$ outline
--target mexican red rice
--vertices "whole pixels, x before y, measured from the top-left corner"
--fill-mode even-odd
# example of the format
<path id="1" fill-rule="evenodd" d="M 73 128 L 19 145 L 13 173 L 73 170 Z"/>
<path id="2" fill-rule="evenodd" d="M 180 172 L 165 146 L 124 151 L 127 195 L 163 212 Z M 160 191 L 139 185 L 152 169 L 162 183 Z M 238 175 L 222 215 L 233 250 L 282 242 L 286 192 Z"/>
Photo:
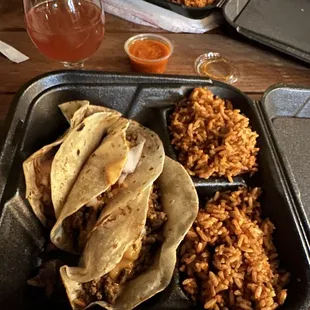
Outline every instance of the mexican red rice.
<path id="1" fill-rule="evenodd" d="M 172 2 L 184 5 L 190 7 L 198 7 L 202 8 L 208 5 L 214 4 L 215 0 L 171 0 L 171 2 Z"/>
<path id="2" fill-rule="evenodd" d="M 275 228 L 269 219 L 262 220 L 260 204 L 257 199 L 260 194 L 260 188 L 248 189 L 241 188 L 233 192 L 216 193 L 214 197 L 208 201 L 205 207 L 201 209 L 193 226 L 188 233 L 181 247 L 180 269 L 183 279 L 182 285 L 186 293 L 196 302 L 204 305 L 204 309 L 231 309 L 242 309 L 249 310 L 253 309 L 272 310 L 283 304 L 286 298 L 287 292 L 284 288 L 289 280 L 289 273 L 279 269 L 278 255 L 272 240 L 272 233 Z"/>
<path id="3" fill-rule="evenodd" d="M 231 183 L 232 177 L 244 173 L 257 171 L 257 166 L 256 157 L 259 149 L 256 146 L 256 141 L 258 134 L 249 127 L 249 119 L 245 116 L 237 109 L 233 109 L 231 102 L 222 99 L 214 95 L 211 91 L 206 88 L 195 88 L 189 98 L 180 102 L 176 107 L 171 116 L 171 122 L 169 127 L 172 138 L 172 144 L 178 152 L 178 158 L 190 174 L 207 179 L 211 176 L 226 176 Z"/>

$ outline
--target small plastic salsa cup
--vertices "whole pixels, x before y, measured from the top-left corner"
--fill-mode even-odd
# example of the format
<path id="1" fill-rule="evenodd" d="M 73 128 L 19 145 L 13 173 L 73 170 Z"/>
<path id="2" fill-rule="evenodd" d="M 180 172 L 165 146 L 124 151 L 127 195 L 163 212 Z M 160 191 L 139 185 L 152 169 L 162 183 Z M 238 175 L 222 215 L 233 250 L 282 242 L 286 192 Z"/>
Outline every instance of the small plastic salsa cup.
<path id="1" fill-rule="evenodd" d="M 171 42 L 163 36 L 154 34 L 139 34 L 128 39 L 125 43 L 124 48 L 126 52 L 130 59 L 132 70 L 137 72 L 150 73 L 164 73 L 168 62 L 169 58 L 173 52 L 173 46 Z"/>

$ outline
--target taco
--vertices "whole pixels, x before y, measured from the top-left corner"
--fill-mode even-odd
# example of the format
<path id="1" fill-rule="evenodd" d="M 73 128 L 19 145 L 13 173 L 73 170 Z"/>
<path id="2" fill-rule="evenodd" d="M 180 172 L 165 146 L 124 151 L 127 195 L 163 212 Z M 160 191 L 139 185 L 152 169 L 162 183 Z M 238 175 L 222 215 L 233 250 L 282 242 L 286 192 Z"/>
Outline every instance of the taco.
<path id="1" fill-rule="evenodd" d="M 93 108 L 89 108 L 89 103 L 84 101 L 77 101 L 63 104 L 66 108 L 65 112 L 70 123 L 70 127 L 65 134 L 54 142 L 45 146 L 33 154 L 24 161 L 23 165 L 26 187 L 26 196 L 35 214 L 44 226 L 51 226 L 55 221 L 55 216 L 59 215 L 63 202 L 67 196 L 83 164 L 89 155 L 98 145 L 108 127 L 121 116 L 117 111 L 109 112 L 112 110 L 94 114 L 96 112 Z"/>
<path id="2" fill-rule="evenodd" d="M 71 189 L 81 169 L 86 161 L 89 157 L 99 145 L 109 129 L 119 119 L 118 115 L 111 114 L 110 112 L 99 112 L 85 118 L 80 124 L 73 128 L 56 153 L 52 162 L 51 173 L 51 186 L 52 200 L 55 212 L 56 218 L 58 218 L 66 200 L 67 196 Z"/>
<path id="3" fill-rule="evenodd" d="M 166 156 L 163 170 L 159 177 L 152 181 L 128 203 L 122 204 L 122 207 L 112 208 L 110 213 L 97 222 L 86 244 L 79 267 L 62 266 L 60 270 L 61 277 L 66 289 L 73 310 L 88 308 L 95 303 L 105 309 L 131 309 L 166 288 L 171 280 L 176 262 L 176 249 L 196 218 L 198 210 L 198 197 L 191 179 L 181 165 Z"/>
<path id="4" fill-rule="evenodd" d="M 51 241 L 59 248 L 66 251 L 76 253 L 81 253 L 89 237 L 95 226 L 111 214 L 114 210 L 119 208 L 128 203 L 132 200 L 159 176 L 163 168 L 164 158 L 164 152 L 162 144 L 158 136 L 149 130 L 135 122 L 121 118 L 108 130 L 107 135 L 100 145 L 88 159 L 82 169 L 75 183 L 70 192 L 58 218 L 56 223 L 51 232 Z"/>
<path id="5" fill-rule="evenodd" d="M 41 148 L 24 161 L 23 165 L 26 187 L 26 196 L 36 216 L 44 226 L 52 226 L 55 220 L 55 214 L 51 194 L 51 168 L 52 162 L 60 146 L 67 137 L 69 133 L 73 128 L 81 123 L 84 118 L 87 108 L 85 104 L 83 104 L 84 108 L 80 109 L 75 109 L 70 116 L 70 121 L 71 125 L 69 130 L 54 142 Z M 78 101 L 76 105 L 81 103 Z"/>

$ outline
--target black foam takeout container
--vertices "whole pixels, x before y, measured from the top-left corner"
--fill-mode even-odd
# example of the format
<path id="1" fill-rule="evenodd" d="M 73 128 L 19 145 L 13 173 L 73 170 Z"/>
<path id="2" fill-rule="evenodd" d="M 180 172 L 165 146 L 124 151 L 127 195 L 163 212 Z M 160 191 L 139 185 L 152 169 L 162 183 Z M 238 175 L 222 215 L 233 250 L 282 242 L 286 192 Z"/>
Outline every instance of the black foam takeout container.
<path id="1" fill-rule="evenodd" d="M 170 145 L 167 120 L 171 107 L 190 92 L 194 87 L 206 86 L 216 95 L 231 100 L 235 108 L 239 108 L 251 120 L 251 125 L 259 134 L 258 142 L 260 149 L 258 161 L 259 165 L 259 172 L 251 178 L 242 176 L 235 178 L 232 184 L 223 179 L 210 179 L 206 181 L 194 179 L 195 185 L 201 198 L 210 197 L 216 190 L 236 189 L 239 185 L 260 186 L 264 189 L 261 200 L 264 216 L 270 218 L 276 227 L 274 239 L 283 267 L 291 272 L 291 281 L 288 287 L 288 298 L 282 309 L 295 309 L 308 310 L 310 305 L 310 279 L 309 248 L 306 236 L 309 234 L 307 223 L 295 187 L 291 185 L 292 179 L 285 173 L 288 167 L 279 160 L 280 154 L 263 113 L 261 104 L 250 100 L 246 95 L 230 85 L 195 77 L 124 75 L 99 72 L 63 71 L 43 76 L 30 82 L 19 91 L 12 105 L 7 123 L 8 133 L 2 148 L 0 161 L 0 309 L 20 310 L 25 309 L 71 309 L 64 294 L 48 300 L 40 289 L 29 287 L 26 282 L 35 272 L 40 263 L 39 256 L 43 248 L 46 233 L 34 215 L 25 197 L 25 186 L 22 169 L 22 163 L 28 156 L 41 147 L 51 142 L 64 132 L 68 125 L 57 106 L 64 101 L 87 99 L 93 104 L 102 105 L 118 110 L 128 117 L 136 120 L 156 131 L 162 139 L 168 156 L 176 158 Z M 180 287 L 178 271 L 176 271 L 172 281 L 168 288 L 140 306 L 139 309 L 195 309 L 194 305 L 187 298 Z"/>
<path id="2" fill-rule="evenodd" d="M 217 0 L 212 4 L 201 8 L 195 7 L 189 7 L 171 2 L 170 0 L 143 0 L 145 1 L 164 8 L 191 19 L 202 19 L 208 16 L 216 10 L 221 11 L 223 16 L 230 28 L 232 34 L 239 34 L 251 40 L 270 47 L 288 55 L 292 56 L 309 64 L 310 62 L 310 40 L 307 30 L 310 26 L 310 21 L 308 17 L 308 13 L 310 9 L 310 0 Z"/>

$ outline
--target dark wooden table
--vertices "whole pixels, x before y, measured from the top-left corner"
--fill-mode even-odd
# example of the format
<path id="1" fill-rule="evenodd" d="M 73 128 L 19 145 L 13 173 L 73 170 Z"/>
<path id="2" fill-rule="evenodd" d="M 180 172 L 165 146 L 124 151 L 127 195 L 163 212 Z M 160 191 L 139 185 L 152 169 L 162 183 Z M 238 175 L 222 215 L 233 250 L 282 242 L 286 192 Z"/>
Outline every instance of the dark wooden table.
<path id="1" fill-rule="evenodd" d="M 259 99 L 268 87 L 276 83 L 284 83 L 297 84 L 310 87 L 310 73 L 308 67 L 276 52 L 271 51 L 246 41 L 230 37 L 219 29 L 203 35 L 164 33 L 175 44 L 175 50 L 167 69 L 166 74 L 195 75 L 193 64 L 197 56 L 208 51 L 215 51 L 230 59 L 236 66 L 239 72 L 239 81 L 234 85 L 254 98 Z M 0 4 L 0 40 L 12 45 L 31 58 L 22 64 L 15 64 L 0 55 L 0 131 L 6 116 L 11 102 L 16 92 L 24 83 L 38 75 L 55 70 L 63 69 L 62 64 L 47 59 L 39 53 L 29 38 L 25 28 L 22 4 L 20 0 L 13 0 Z M 91 69 L 121 72 L 130 72 L 130 67 L 123 46 L 125 40 L 136 33 L 149 32 L 158 32 L 162 30 L 137 25 L 107 14 L 106 19 L 106 33 L 105 38 L 100 48 L 94 56 L 86 62 L 85 69 Z"/>

